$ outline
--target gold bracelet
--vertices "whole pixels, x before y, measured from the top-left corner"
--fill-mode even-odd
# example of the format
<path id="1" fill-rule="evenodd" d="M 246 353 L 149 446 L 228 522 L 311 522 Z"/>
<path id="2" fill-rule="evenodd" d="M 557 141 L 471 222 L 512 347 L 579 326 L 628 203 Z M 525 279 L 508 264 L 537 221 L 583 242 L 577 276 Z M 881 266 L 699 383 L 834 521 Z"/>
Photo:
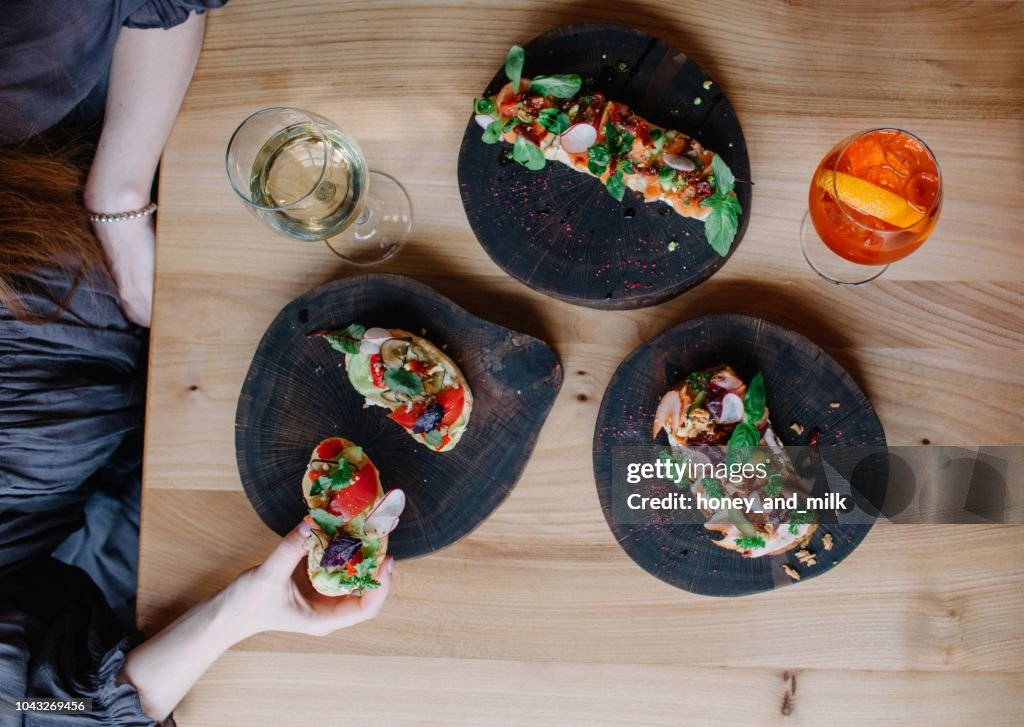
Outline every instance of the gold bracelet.
<path id="1" fill-rule="evenodd" d="M 120 222 L 150 215 L 156 212 L 158 206 L 154 201 L 142 208 L 132 211 L 116 213 L 99 213 L 86 209 L 89 214 L 89 222 L 104 223 Z"/>

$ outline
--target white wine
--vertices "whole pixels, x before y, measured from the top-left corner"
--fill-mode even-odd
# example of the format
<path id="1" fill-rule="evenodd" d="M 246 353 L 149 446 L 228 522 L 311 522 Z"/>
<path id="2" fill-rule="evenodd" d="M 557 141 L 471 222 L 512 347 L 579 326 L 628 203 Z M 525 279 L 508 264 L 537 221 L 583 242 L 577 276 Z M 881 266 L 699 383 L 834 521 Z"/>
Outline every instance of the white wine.
<path id="1" fill-rule="evenodd" d="M 360 213 L 365 198 L 367 174 L 362 154 L 352 141 L 337 131 L 305 122 L 286 127 L 267 141 L 256 155 L 251 172 L 251 196 L 259 215 L 273 228 L 291 237 L 312 241 L 330 238 L 346 228 Z"/>

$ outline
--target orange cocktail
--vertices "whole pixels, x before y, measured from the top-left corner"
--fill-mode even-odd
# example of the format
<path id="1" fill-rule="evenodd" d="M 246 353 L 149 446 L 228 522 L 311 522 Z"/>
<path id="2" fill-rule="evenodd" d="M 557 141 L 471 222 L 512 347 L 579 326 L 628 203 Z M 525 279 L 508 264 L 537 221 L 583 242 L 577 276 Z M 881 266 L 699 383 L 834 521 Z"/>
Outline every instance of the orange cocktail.
<path id="1" fill-rule="evenodd" d="M 814 173 L 809 192 L 809 215 L 818 236 L 833 253 L 852 263 L 867 266 L 882 266 L 905 257 L 918 248 L 932 231 L 938 219 L 942 200 L 941 176 L 935 158 L 923 141 L 908 132 L 896 129 L 875 129 L 856 134 L 842 141 L 828 152 Z"/>

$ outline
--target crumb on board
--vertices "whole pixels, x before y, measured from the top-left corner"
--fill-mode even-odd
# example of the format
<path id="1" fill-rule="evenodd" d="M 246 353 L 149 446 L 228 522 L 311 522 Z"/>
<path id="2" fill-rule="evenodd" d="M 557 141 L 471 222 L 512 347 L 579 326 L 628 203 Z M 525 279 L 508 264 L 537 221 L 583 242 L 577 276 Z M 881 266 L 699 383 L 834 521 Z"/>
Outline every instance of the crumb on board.
<path id="1" fill-rule="evenodd" d="M 816 565 L 817 562 L 814 553 L 808 549 L 804 548 L 796 551 L 796 556 L 802 565 L 810 567 Z"/>
<path id="2" fill-rule="evenodd" d="M 783 564 L 782 567 L 785 572 L 792 580 L 797 581 L 801 579 L 800 573 L 794 568 L 787 564 Z"/>
<path id="3" fill-rule="evenodd" d="M 702 85 L 702 86 L 705 90 L 709 90 L 710 89 L 712 85 L 712 81 L 710 80 L 705 80 Z"/>
<path id="4" fill-rule="evenodd" d="M 420 335 L 422 336 L 426 336 L 427 332 L 427 329 L 425 328 L 421 328 L 420 331 Z"/>
<path id="5" fill-rule="evenodd" d="M 668 249 L 670 252 L 674 252 L 679 246 L 676 240 L 671 240 L 668 245 Z"/>
<path id="6" fill-rule="evenodd" d="M 841 406 L 839 402 L 834 401 L 830 403 L 830 407 L 833 409 L 837 409 Z"/>
<path id="7" fill-rule="evenodd" d="M 804 427 L 799 423 L 794 421 L 789 428 L 793 431 L 798 435 L 804 434 Z"/>
<path id="8" fill-rule="evenodd" d="M 823 537 L 823 546 L 826 551 L 831 551 L 833 546 L 833 538 L 831 533 L 826 533 Z"/>
<path id="9" fill-rule="evenodd" d="M 702 104 L 702 98 L 698 96 L 696 97 L 695 97 L 693 101 L 693 105 L 698 106 Z"/>
<path id="10" fill-rule="evenodd" d="M 446 343 L 442 345 L 442 350 L 446 351 L 448 347 L 448 344 Z"/>

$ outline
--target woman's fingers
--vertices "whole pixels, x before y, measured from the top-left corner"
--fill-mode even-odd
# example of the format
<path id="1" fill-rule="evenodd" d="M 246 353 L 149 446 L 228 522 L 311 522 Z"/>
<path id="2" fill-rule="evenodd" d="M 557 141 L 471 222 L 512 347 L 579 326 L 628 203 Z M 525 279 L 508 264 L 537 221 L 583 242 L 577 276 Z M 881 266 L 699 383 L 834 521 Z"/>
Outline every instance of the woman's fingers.
<path id="1" fill-rule="evenodd" d="M 303 520 L 291 531 L 286 535 L 268 557 L 261 568 L 271 580 L 278 580 L 283 583 L 289 580 L 296 567 L 297 561 L 303 557 L 306 552 L 302 545 L 310 534 L 312 527 L 308 521 Z"/>

